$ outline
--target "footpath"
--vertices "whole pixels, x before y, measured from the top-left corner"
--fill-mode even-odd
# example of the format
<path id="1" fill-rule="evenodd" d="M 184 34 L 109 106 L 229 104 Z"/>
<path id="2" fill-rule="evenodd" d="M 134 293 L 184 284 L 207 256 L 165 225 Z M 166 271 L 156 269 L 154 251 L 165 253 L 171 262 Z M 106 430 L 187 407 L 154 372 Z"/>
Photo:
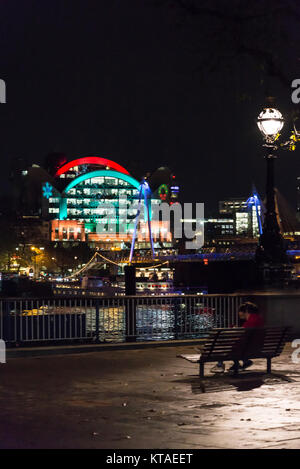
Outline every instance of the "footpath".
<path id="1" fill-rule="evenodd" d="M 201 381 L 198 376 L 198 366 L 176 356 L 197 353 L 194 343 L 183 343 L 169 347 L 160 345 L 138 348 L 132 346 L 107 347 L 100 352 L 93 349 L 84 353 L 74 353 L 74 349 L 60 354 L 45 354 L 36 356 L 20 354 L 21 350 L 9 350 L 7 364 L 0 364 L 0 448 L 95 448 L 118 449 L 179 449 L 226 448 L 242 449 L 261 448 L 300 448 L 300 365 L 292 362 L 291 355 L 294 350 L 288 344 L 281 356 L 272 360 L 272 375 L 265 374 L 266 365 L 265 360 L 255 360 L 252 368 L 237 377 L 228 375 L 216 376 L 209 373 L 210 363 L 206 367 L 207 376 Z"/>

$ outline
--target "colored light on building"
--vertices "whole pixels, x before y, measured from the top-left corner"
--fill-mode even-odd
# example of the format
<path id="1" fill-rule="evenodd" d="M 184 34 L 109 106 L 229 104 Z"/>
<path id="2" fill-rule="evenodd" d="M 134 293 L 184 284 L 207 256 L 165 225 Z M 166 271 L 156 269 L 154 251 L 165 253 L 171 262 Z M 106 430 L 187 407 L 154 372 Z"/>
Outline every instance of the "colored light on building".
<path id="1" fill-rule="evenodd" d="M 168 186 L 165 184 L 163 184 L 159 186 L 158 190 L 158 194 L 161 200 L 166 200 L 168 193 Z"/>
<path id="2" fill-rule="evenodd" d="M 88 179 L 91 179 L 97 177 L 110 177 L 120 179 L 128 183 L 137 189 L 139 189 L 140 185 L 140 183 L 132 177 L 127 174 L 122 173 L 120 172 L 108 170 L 96 170 L 98 171 L 94 171 L 87 173 L 83 174 L 79 176 L 70 182 L 64 191 L 66 193 L 72 189 L 74 187 L 80 183 Z"/>
<path id="3" fill-rule="evenodd" d="M 84 241 L 86 240 L 84 223 L 82 223 L 76 220 L 51 220 L 51 241 Z"/>
<path id="4" fill-rule="evenodd" d="M 140 190 L 146 194 L 151 216 L 151 191 L 147 182 L 145 180 L 142 185 L 139 182 L 129 175 L 109 170 L 98 170 L 82 174 L 70 182 L 65 189 L 59 201 L 53 200 L 52 203 L 59 204 L 59 208 L 51 206 L 49 209 L 53 213 L 59 212 L 59 220 L 75 219 L 85 223 L 85 230 L 89 235 L 89 240 L 99 238 L 93 234 L 108 234 L 113 235 L 113 233 L 129 233 L 132 228 L 134 221 L 127 209 L 131 210 L 130 206 L 124 205 L 120 205 L 123 199 L 134 205 L 137 201 Z M 145 210 L 145 220 L 147 220 L 147 213 Z"/>
<path id="5" fill-rule="evenodd" d="M 51 196 L 52 198 L 53 192 L 53 188 L 50 183 L 46 182 L 43 186 L 42 188 L 43 192 L 43 197 L 47 198 L 48 200 Z"/>
<path id="6" fill-rule="evenodd" d="M 117 163 L 108 159 L 99 157 L 89 156 L 91 157 L 84 157 L 73 160 L 65 164 L 60 168 L 57 171 L 55 175 L 57 177 L 67 172 L 71 169 L 78 166 L 87 164 L 94 165 L 98 165 L 110 168 L 121 173 L 129 175 L 129 172 L 123 167 Z"/>
<path id="7" fill-rule="evenodd" d="M 72 162 L 66 163 L 57 170 L 56 175 L 62 177 L 60 184 L 65 186 L 60 195 L 55 188 L 55 196 L 48 197 L 48 213 L 52 219 L 51 226 L 51 241 L 84 241 L 95 247 L 102 249 L 121 250 L 132 241 L 135 223 L 137 227 L 136 240 L 140 249 L 148 249 L 150 244 L 153 248 L 153 241 L 172 243 L 172 236 L 169 226 L 160 221 L 156 225 L 155 220 L 151 229 L 148 217 L 151 221 L 151 205 L 166 199 L 169 191 L 168 185 L 164 184 L 160 187 L 161 197 L 153 197 L 149 184 L 146 178 L 141 182 L 132 177 L 123 167 L 109 160 L 96 157 L 87 157 L 73 160 Z M 140 214 L 140 210 L 143 215 L 136 224 L 135 212 Z M 95 165 L 99 165 L 99 170 Z"/>

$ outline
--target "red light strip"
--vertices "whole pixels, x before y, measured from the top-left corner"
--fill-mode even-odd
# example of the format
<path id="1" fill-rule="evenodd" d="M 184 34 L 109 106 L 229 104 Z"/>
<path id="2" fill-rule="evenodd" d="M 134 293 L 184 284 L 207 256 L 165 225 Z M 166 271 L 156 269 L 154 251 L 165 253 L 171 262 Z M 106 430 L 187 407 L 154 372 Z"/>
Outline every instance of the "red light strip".
<path id="1" fill-rule="evenodd" d="M 108 167 L 124 174 L 130 175 L 129 174 L 127 170 L 117 163 L 105 158 L 97 157 L 89 156 L 91 157 L 84 157 L 73 160 L 72 161 L 65 164 L 60 168 L 56 171 L 55 177 L 57 177 L 65 173 L 70 169 L 77 166 L 87 164 L 94 164 L 104 166 L 108 166 Z"/>

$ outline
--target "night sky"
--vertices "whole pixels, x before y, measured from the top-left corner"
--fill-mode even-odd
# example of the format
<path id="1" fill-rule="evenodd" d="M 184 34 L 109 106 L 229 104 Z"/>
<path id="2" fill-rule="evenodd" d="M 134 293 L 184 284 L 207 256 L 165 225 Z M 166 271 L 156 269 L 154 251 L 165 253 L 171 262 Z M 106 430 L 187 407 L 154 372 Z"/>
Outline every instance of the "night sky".
<path id="1" fill-rule="evenodd" d="M 217 208 L 217 201 L 225 198 L 249 195 L 253 182 L 264 195 L 265 164 L 261 147 L 261 138 L 254 120 L 263 106 L 266 89 L 252 59 L 234 60 L 231 68 L 218 61 L 219 45 L 208 37 L 215 26 L 215 19 L 205 18 L 205 25 L 199 23 L 198 18 L 183 16 L 178 8 L 167 2 L 110 0 L 105 1 L 1 0 L 0 5 L 0 29 L 1 51 L 0 76 L 7 83 L 7 104 L 0 104 L 0 154 L 2 163 L 1 180 L 2 191 L 8 188 L 7 178 L 11 159 L 18 157 L 27 158 L 29 163 L 43 164 L 44 157 L 51 152 L 64 152 L 68 158 L 89 155 L 105 156 L 125 166 L 137 177 L 160 166 L 169 166 L 177 176 L 183 201 L 205 202 L 207 213 Z M 276 163 L 277 186 L 292 205 L 296 207 L 296 177 L 300 172 L 300 144 L 295 152 L 284 152 Z M 300 78 L 299 51 L 285 44 L 283 33 L 278 39 L 283 41 L 281 45 L 282 66 L 288 71 L 288 79 Z M 298 107 L 291 103 L 291 89 L 278 81 L 274 76 L 271 83 L 278 99 L 277 104 L 284 115 Z M 300 46 L 299 29 L 287 20 L 280 28 L 281 33 L 286 27 Z M 202 60 L 206 53 L 216 59 L 217 66 L 213 71 Z"/>

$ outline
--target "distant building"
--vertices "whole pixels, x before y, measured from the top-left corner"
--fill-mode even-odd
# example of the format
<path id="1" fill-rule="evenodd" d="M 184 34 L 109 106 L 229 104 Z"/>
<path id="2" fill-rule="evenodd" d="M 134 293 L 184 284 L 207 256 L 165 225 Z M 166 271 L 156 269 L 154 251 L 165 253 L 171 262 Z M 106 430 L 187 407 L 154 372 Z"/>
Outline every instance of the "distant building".
<path id="1" fill-rule="evenodd" d="M 227 243 L 224 239 L 228 237 L 234 236 L 235 232 L 235 226 L 234 219 L 227 216 L 228 217 L 222 216 L 217 217 L 219 218 L 209 218 L 204 220 L 204 239 L 206 244 L 214 245 L 221 244 Z"/>
<path id="2" fill-rule="evenodd" d="M 256 191 L 255 190 L 250 198 L 233 198 L 225 200 L 219 202 L 219 211 L 220 215 L 230 215 L 234 221 L 234 235 L 240 237 L 258 238 L 261 232 L 262 222 L 262 203 Z"/>
<path id="3" fill-rule="evenodd" d="M 247 199 L 245 198 L 232 198 L 221 201 L 219 201 L 219 211 L 220 215 L 225 215 L 232 214 L 238 212 L 242 212 L 246 210 L 247 210 Z"/>
<path id="4" fill-rule="evenodd" d="M 263 220 L 265 208 L 255 189 L 250 198 L 233 198 L 225 200 L 219 202 L 219 216 L 217 216 L 213 223 L 206 223 L 205 238 L 207 247 L 213 247 L 225 249 L 234 246 L 237 250 L 254 249 L 250 247 L 256 245 L 263 228 Z M 300 223 L 297 219 L 296 214 L 291 208 L 285 199 L 275 187 L 274 193 L 275 201 L 275 211 L 279 228 L 282 235 L 287 240 L 300 242 Z M 225 216 L 231 222 L 230 229 L 226 232 Z M 298 193 L 300 198 L 300 189 Z M 300 204 L 298 210 L 300 213 Z"/>
<path id="5" fill-rule="evenodd" d="M 27 244 L 30 242 L 30 244 L 34 244 L 38 243 L 42 244 L 49 241 L 50 235 L 50 225 L 49 221 L 42 220 L 37 216 L 24 216 L 17 219 L 14 225 L 14 229 L 20 242 Z"/>
<path id="6" fill-rule="evenodd" d="M 52 154 L 47 157 L 46 170 L 38 165 L 33 165 L 25 168 L 19 164 L 12 177 L 15 189 L 15 204 L 21 216 L 35 216 L 50 223 L 48 239 L 53 242 L 87 242 L 92 247 L 96 247 L 100 249 L 128 249 L 132 239 L 138 203 L 140 196 L 140 181 L 134 178 L 126 169 L 116 162 L 104 158 L 93 156 L 78 158 L 68 162 L 64 154 Z M 173 174 L 170 169 L 163 167 L 146 177 L 151 190 L 149 196 L 150 214 L 155 205 L 162 201 L 171 204 L 178 200 L 179 187 Z M 161 249 L 168 249 L 173 247 L 173 240 L 169 223 L 162 221 L 152 221 L 151 229 L 155 247 Z M 150 248 L 150 240 L 146 212 L 142 211 L 138 227 L 136 249 L 146 249 Z M 144 209 L 144 198 L 142 193 L 141 204 Z"/>

